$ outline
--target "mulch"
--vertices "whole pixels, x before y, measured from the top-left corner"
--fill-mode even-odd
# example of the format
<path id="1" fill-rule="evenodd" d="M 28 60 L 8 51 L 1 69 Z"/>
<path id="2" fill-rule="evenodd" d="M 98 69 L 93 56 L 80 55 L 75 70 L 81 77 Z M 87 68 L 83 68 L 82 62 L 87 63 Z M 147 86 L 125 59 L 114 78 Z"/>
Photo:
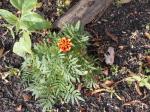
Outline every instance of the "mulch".
<path id="1" fill-rule="evenodd" d="M 129 76 L 129 73 L 133 73 L 137 74 L 140 73 L 148 76 L 150 73 L 145 71 L 145 69 L 150 67 L 147 62 L 145 57 L 150 55 L 148 51 L 150 48 L 150 39 L 145 36 L 145 32 L 149 32 L 149 30 L 145 28 L 147 24 L 150 23 L 150 1 L 146 0 L 134 0 L 127 4 L 123 4 L 122 6 L 118 6 L 114 4 L 107 10 L 101 18 L 98 17 L 86 26 L 86 30 L 91 34 L 90 43 L 87 50 L 89 55 L 93 56 L 98 59 L 98 63 L 102 68 L 103 72 L 102 77 L 103 78 L 99 83 L 100 86 L 104 84 L 107 81 L 111 81 L 118 84 L 114 88 L 116 95 L 106 91 L 101 93 L 91 94 L 93 91 L 86 90 L 85 88 L 80 89 L 85 100 L 85 102 L 80 102 L 80 105 L 63 104 L 56 104 L 53 109 L 59 112 L 68 112 L 66 111 L 75 112 L 150 112 L 150 91 L 144 87 L 141 88 L 137 87 L 136 83 L 129 85 L 124 81 L 117 83 L 118 82 Z M 0 77 L 0 112 L 42 112 L 39 103 L 32 97 L 30 92 L 25 91 L 25 88 L 21 81 L 20 76 L 7 76 L 8 83 Z M 12 53 L 12 48 L 14 41 L 10 36 L 10 34 L 6 32 L 6 28 L 0 28 L 0 46 L 5 48 L 5 56 L 0 58 L 0 73 L 6 73 L 10 68 L 7 67 L 14 67 L 19 69 L 24 59 Z M 55 0 L 51 0 L 51 5 L 47 0 L 43 0 L 43 6 L 37 11 L 43 15 L 47 18 L 54 21 L 58 18 L 56 11 L 57 6 Z M 117 74 L 112 73 L 112 66 L 106 64 L 104 55 L 109 47 L 113 47 L 115 51 L 115 58 L 114 65 L 119 68 Z M 2 0 L 0 3 L 0 8 L 7 9 L 11 11 L 15 11 L 9 3 L 9 0 Z M 4 21 L 0 19 L 0 23 L 3 23 Z"/>

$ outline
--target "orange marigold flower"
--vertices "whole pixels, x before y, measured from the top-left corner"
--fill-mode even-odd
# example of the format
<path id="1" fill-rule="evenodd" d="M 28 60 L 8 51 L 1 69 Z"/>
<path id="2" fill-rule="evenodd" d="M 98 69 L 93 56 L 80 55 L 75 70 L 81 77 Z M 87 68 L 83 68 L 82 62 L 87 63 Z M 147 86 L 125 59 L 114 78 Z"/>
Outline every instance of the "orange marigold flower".
<path id="1" fill-rule="evenodd" d="M 61 52 L 67 52 L 71 50 L 73 43 L 72 45 L 71 39 L 67 38 L 68 37 L 64 37 L 60 39 L 57 44 Z"/>

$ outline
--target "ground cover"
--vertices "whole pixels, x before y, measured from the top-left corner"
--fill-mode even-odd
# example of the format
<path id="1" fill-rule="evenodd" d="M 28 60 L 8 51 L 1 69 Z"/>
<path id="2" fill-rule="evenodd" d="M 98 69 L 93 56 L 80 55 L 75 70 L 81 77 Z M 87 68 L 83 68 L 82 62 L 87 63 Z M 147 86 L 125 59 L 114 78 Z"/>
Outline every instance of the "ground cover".
<path id="1" fill-rule="evenodd" d="M 145 1 L 133 0 L 132 2 L 119 6 L 115 4 L 110 7 L 101 18 L 97 18 L 92 22 L 86 26 L 86 30 L 91 34 L 87 51 L 89 55 L 98 58 L 98 63 L 102 69 L 101 78 L 98 83 L 98 87 L 92 91 L 80 86 L 80 91 L 82 95 L 86 102 L 80 102 L 80 105 L 64 104 L 55 104 L 53 109 L 60 112 L 65 112 L 68 110 L 72 112 L 133 112 L 149 112 L 150 108 L 149 85 L 148 86 L 140 86 L 139 82 L 141 82 L 148 77 L 150 73 L 149 69 L 150 65 L 150 38 L 149 29 L 147 25 L 150 23 L 150 1 Z M 11 74 L 11 76 L 7 77 L 6 80 L 0 78 L 0 112 L 13 112 L 17 111 L 24 112 L 41 112 L 42 109 L 39 103 L 35 101 L 33 96 L 31 96 L 31 92 L 24 91 L 24 86 L 19 76 L 14 76 L 18 71 L 24 59 L 18 56 L 12 52 L 12 46 L 14 42 L 10 35 L 5 28 L 0 28 L 1 42 L 1 48 L 4 48 L 5 55 L 0 58 L 0 71 L 2 75 L 6 74 L 7 72 Z M 43 5 L 37 12 L 45 16 L 44 17 L 54 21 L 58 18 L 57 8 L 55 0 L 49 2 L 45 0 L 42 1 Z M 10 5 L 8 0 L 2 0 L 0 3 L 0 8 L 7 9 L 13 12 L 17 11 Z M 115 55 L 114 60 L 111 65 L 106 64 L 106 59 L 113 51 Z M 32 40 L 34 42 L 41 39 L 41 35 L 39 34 L 34 37 L 37 37 Z M 1 19 L 0 19 L 0 24 L 5 22 Z M 12 69 L 7 67 L 12 67 L 18 69 Z M 108 52 L 108 48 L 111 48 L 110 52 Z M 7 71 L 16 71 L 12 73 Z M 134 77 L 134 76 L 138 76 L 138 79 Z"/>

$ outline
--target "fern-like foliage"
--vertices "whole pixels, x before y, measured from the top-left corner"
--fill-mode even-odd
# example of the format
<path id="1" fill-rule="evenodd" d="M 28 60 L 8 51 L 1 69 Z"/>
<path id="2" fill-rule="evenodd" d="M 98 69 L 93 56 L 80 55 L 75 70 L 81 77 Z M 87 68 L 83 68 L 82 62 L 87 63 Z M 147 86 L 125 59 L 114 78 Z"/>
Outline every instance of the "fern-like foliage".
<path id="1" fill-rule="evenodd" d="M 84 83 L 85 87 L 91 88 L 97 83 L 94 79 L 94 74 L 100 73 L 100 71 L 99 67 L 95 67 L 93 59 L 87 56 L 86 51 L 86 46 L 88 42 L 88 35 L 82 28 L 78 22 L 75 26 L 67 26 L 64 30 L 64 31 L 57 34 L 56 33 L 52 33 L 48 35 L 43 43 L 34 45 L 34 47 L 32 57 L 28 56 L 22 66 L 22 77 L 25 82 L 28 86 L 28 90 L 32 91 L 35 96 L 39 101 L 43 107 L 43 111 L 45 111 L 52 108 L 53 105 L 58 102 L 62 102 L 66 103 L 71 102 L 72 104 L 77 103 L 81 100 L 82 101 L 84 101 L 80 93 L 76 88 L 75 84 L 80 83 Z M 70 51 L 65 53 L 60 51 L 59 47 L 57 45 L 58 41 L 63 37 L 65 37 L 70 38 L 73 45 Z M 45 40 L 50 39 L 51 41 L 50 43 Z"/>

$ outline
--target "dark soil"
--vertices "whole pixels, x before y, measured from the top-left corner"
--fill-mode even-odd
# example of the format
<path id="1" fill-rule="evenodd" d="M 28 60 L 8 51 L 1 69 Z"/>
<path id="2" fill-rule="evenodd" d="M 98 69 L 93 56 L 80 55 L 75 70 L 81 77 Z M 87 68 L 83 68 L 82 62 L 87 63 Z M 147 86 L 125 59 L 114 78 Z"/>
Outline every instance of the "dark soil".
<path id="1" fill-rule="evenodd" d="M 81 102 L 80 105 L 73 105 L 69 104 L 59 105 L 60 104 L 55 105 L 54 110 L 61 112 L 117 112 L 150 112 L 150 91 L 144 87 L 142 88 L 137 87 L 136 82 L 129 86 L 126 81 L 118 82 L 129 76 L 129 73 L 139 73 L 147 75 L 150 75 L 150 74 L 144 70 L 149 67 L 149 66 L 144 58 L 150 54 L 146 52 L 150 49 L 150 40 L 143 34 L 146 32 L 150 32 L 146 29 L 146 25 L 150 22 L 150 1 L 145 2 L 138 0 L 132 0 L 134 1 L 129 3 L 121 6 L 112 5 L 101 18 L 97 18 L 91 23 L 86 26 L 86 30 L 90 32 L 92 36 L 90 40 L 90 44 L 88 47 L 88 53 L 93 56 L 99 59 L 99 63 L 103 70 L 103 81 L 99 81 L 100 88 L 105 88 L 104 83 L 107 81 L 112 81 L 115 86 L 114 87 L 115 92 L 117 95 L 106 92 L 91 94 L 92 91 L 87 91 L 84 89 L 81 90 L 83 96 L 86 102 Z M 15 112 L 21 108 L 20 112 L 42 112 L 40 107 L 38 103 L 32 98 L 30 93 L 24 91 L 24 87 L 19 77 L 17 76 L 10 76 L 7 78 L 8 82 L 0 78 L 0 112 Z M 0 43 L 1 43 L 0 47 L 4 47 L 5 54 L 0 60 L 0 75 L 6 73 L 12 67 L 19 68 L 24 59 L 12 53 L 12 48 L 14 41 L 11 37 L 9 33 L 6 33 L 6 28 L 0 28 Z M 56 13 L 56 0 L 42 0 L 43 6 L 37 11 L 50 20 L 55 21 L 58 17 Z M 115 50 L 115 60 L 114 64 L 118 69 L 116 74 L 112 70 L 112 66 L 106 65 L 104 55 L 107 51 L 108 47 L 113 47 Z M 15 11 L 9 3 L 9 0 L 2 0 L 0 3 L 0 8 L 7 9 L 11 11 Z M 29 101 L 26 100 L 25 96 L 31 97 Z M 4 21 L 0 19 L 0 23 L 3 23 Z"/>

